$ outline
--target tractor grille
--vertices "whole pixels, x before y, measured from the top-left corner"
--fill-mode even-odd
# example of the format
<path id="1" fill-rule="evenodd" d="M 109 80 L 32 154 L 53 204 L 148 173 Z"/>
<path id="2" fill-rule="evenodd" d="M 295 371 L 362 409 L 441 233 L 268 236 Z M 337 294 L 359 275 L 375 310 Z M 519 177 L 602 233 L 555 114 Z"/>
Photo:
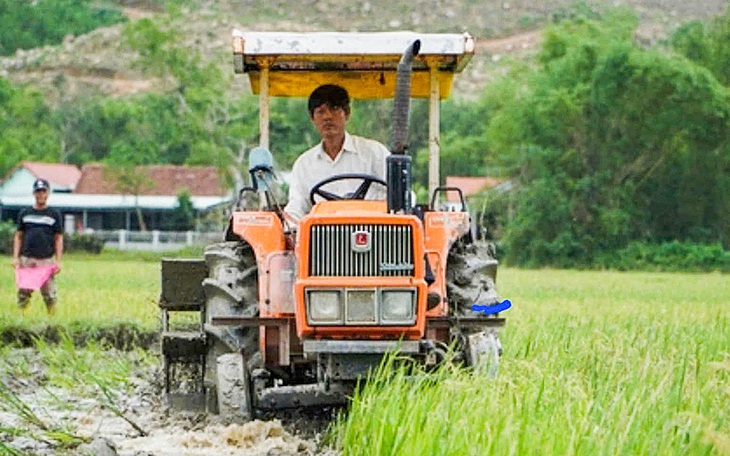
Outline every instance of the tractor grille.
<path id="1" fill-rule="evenodd" d="M 414 272 L 412 229 L 410 225 L 389 225 L 350 224 L 346 225 L 312 225 L 310 244 L 310 261 L 309 266 L 310 276 L 348 276 L 365 277 L 412 276 Z M 359 240 L 368 239 L 368 247 L 358 245 L 354 238 L 357 236 Z"/>

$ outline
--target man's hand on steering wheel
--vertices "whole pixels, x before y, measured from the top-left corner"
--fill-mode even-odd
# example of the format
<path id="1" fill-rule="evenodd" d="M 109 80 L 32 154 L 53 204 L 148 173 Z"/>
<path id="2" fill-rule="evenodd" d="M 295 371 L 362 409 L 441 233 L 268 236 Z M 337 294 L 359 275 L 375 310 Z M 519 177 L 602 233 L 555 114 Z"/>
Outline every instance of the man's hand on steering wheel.
<path id="1" fill-rule="evenodd" d="M 350 199 L 357 200 L 364 200 L 372 184 L 377 183 L 387 188 L 387 183 L 381 179 L 375 176 L 366 174 L 340 174 L 325 179 L 316 184 L 310 191 L 310 201 L 312 205 L 316 205 L 315 196 L 318 196 L 328 201 L 337 200 L 346 200 Z M 342 180 L 362 180 L 362 182 L 355 191 L 346 195 L 339 195 L 320 188 L 325 185 Z"/>

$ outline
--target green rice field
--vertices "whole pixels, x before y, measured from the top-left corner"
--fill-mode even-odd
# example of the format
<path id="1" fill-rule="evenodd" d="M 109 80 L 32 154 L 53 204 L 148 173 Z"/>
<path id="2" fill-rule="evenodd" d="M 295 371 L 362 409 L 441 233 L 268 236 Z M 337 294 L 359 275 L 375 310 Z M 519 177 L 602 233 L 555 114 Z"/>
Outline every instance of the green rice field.
<path id="1" fill-rule="evenodd" d="M 509 319 L 501 338 L 505 349 L 497 378 L 447 368 L 430 377 L 407 377 L 401 372 L 380 374 L 354 401 L 349 414 L 336 425 L 333 435 L 337 445 L 350 455 L 730 455 L 730 276 L 717 274 L 681 274 L 532 270 L 500 270 L 499 287 L 502 297 L 512 300 L 513 308 L 502 314 Z"/>
<path id="2" fill-rule="evenodd" d="M 498 283 L 501 296 L 512 301 L 502 335 L 504 351 L 498 376 L 494 377 L 448 367 L 430 376 L 406 376 L 401 372 L 383 372 L 365 387 L 330 433 L 332 445 L 350 455 L 730 455 L 730 276 L 721 274 L 698 274 L 500 269 Z M 9 257 L 1 257 L 6 267 L 0 268 L 0 331 L 16 326 L 38 328 L 50 325 L 93 328 L 127 321 L 151 331 L 158 329 L 159 262 L 104 254 L 98 257 L 68 255 L 58 278 L 60 297 L 57 315 L 47 316 L 40 296 L 34 296 L 29 313 L 22 317 L 16 307 L 12 270 Z"/>
<path id="3" fill-rule="evenodd" d="M 0 327 L 11 325 L 31 326 L 54 325 L 68 326 L 82 324 L 89 326 L 105 326 L 119 322 L 131 322 L 150 330 L 157 329 L 159 313 L 158 306 L 160 274 L 158 261 L 146 261 L 119 255 L 71 255 L 64 257 L 61 273 L 57 277 L 59 300 L 56 315 L 48 317 L 40 292 L 35 292 L 30 305 L 25 315 L 21 315 L 16 305 L 16 292 L 14 282 L 14 271 L 9 257 L 1 257 L 4 267 L 0 267 Z"/>

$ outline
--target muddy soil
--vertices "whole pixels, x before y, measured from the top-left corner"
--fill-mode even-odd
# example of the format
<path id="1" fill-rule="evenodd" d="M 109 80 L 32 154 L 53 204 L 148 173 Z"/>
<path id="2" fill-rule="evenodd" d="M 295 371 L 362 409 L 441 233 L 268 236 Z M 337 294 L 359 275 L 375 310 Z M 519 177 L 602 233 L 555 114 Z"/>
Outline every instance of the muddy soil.
<path id="1" fill-rule="evenodd" d="M 335 451 L 327 448 L 322 441 L 324 432 L 338 410 L 294 410 L 262 414 L 249 423 L 230 422 L 215 415 L 187 413 L 170 409 L 162 401 L 162 377 L 159 367 L 146 367 L 132 374 L 130 393 L 116 395 L 113 404 L 124 416 L 116 415 L 101 392 L 94 394 L 78 393 L 75 388 L 59 388 L 51 385 L 43 364 L 32 347 L 6 351 L 5 361 L 13 364 L 13 359 L 21 360 L 26 366 L 22 378 L 0 369 L 0 381 L 11 394 L 27 405 L 42 422 L 84 439 L 88 443 L 64 449 L 36 424 L 32 424 L 18 416 L 18 409 L 8 405 L 0 390 L 0 455 L 16 450 L 23 455 L 172 456 L 192 455 L 337 455 Z M 124 351 L 110 351 L 108 356 L 126 356 Z M 3 449 L 3 444 L 11 450 Z"/>

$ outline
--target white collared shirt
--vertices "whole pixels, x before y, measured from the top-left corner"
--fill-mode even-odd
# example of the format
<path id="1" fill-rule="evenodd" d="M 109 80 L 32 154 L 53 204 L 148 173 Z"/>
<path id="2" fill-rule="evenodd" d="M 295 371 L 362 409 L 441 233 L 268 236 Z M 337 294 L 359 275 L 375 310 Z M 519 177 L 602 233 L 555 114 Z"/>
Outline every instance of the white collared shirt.
<path id="1" fill-rule="evenodd" d="M 384 180 L 386 179 L 386 158 L 390 153 L 382 143 L 374 140 L 352 135 L 346 132 L 343 147 L 334 160 L 327 155 L 320 143 L 302 154 L 295 162 L 292 171 L 289 190 L 289 199 L 284 211 L 298 220 L 309 212 L 312 206 L 309 198 L 311 189 L 319 182 L 331 176 L 355 173 L 372 175 Z M 322 189 L 342 196 L 355 191 L 362 182 L 361 180 L 346 180 L 327 185 Z M 385 199 L 386 192 L 383 186 L 375 183 L 371 185 L 366 199 Z M 318 197 L 317 202 L 322 200 Z"/>

